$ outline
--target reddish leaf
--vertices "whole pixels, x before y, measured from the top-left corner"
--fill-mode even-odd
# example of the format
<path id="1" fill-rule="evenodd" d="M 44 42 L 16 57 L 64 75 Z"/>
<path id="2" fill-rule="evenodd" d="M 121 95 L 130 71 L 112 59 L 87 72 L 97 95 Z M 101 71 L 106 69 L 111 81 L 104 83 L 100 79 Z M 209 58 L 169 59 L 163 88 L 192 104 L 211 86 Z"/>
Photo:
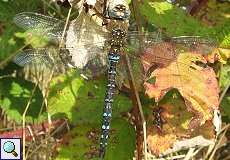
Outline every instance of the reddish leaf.
<path id="1" fill-rule="evenodd" d="M 205 58 L 208 62 L 213 63 L 217 61 L 222 62 L 220 63 L 226 64 L 228 59 L 230 58 L 230 49 L 221 48 L 217 48 L 211 52 L 211 54 L 205 56 Z"/>
<path id="2" fill-rule="evenodd" d="M 158 101 L 170 90 L 174 88 L 178 90 L 183 97 L 185 101 L 188 110 L 195 114 L 194 115 L 189 124 L 191 130 L 203 124 L 208 120 L 211 120 L 213 116 L 213 110 L 219 108 L 219 89 L 215 73 L 212 68 L 208 66 L 204 67 L 199 65 L 201 63 L 202 65 L 206 64 L 205 58 L 201 55 L 202 49 L 198 47 L 199 48 L 193 49 L 188 49 L 183 46 L 176 46 L 175 44 L 167 42 L 155 44 L 146 49 L 142 57 L 144 69 L 145 73 L 151 73 L 148 75 L 144 84 L 146 91 L 147 95 L 151 98 L 155 98 L 156 101 Z M 156 79 L 154 83 L 148 82 L 152 79 Z"/>
<path id="3" fill-rule="evenodd" d="M 29 126 L 26 126 L 25 133 L 25 139 L 28 141 L 32 140 L 33 137 L 37 137 L 46 134 L 46 131 L 47 133 L 50 126 L 50 130 L 51 130 L 55 129 L 64 124 L 67 123 L 66 120 L 60 119 L 58 120 L 56 120 L 52 121 L 51 127 L 48 123 L 49 122 L 45 122 L 41 124 Z M 21 128 L 13 131 L 5 132 L 1 134 L 0 133 L 0 138 L 22 138 L 23 133 L 23 129 Z"/>
<path id="4" fill-rule="evenodd" d="M 179 150 L 183 148 L 185 149 L 188 148 L 198 146 L 204 146 L 208 145 L 213 142 L 215 135 L 214 127 L 211 121 L 206 121 L 206 123 L 200 127 L 193 131 L 189 131 L 189 122 L 192 116 L 192 114 L 186 111 L 185 103 L 180 99 L 174 99 L 169 102 L 160 106 L 161 110 L 161 117 L 164 123 L 162 125 L 161 132 L 159 132 L 159 128 L 154 125 L 148 126 L 147 136 L 147 140 L 148 148 L 153 154 L 158 156 L 161 154 L 165 154 L 171 150 L 172 151 Z M 198 137 L 202 137 L 202 140 L 204 140 L 205 144 L 201 144 L 197 141 Z M 152 119 L 150 116 L 147 124 L 151 124 Z M 187 141 L 187 144 L 182 141 Z M 154 118 L 153 121 L 157 121 Z"/>

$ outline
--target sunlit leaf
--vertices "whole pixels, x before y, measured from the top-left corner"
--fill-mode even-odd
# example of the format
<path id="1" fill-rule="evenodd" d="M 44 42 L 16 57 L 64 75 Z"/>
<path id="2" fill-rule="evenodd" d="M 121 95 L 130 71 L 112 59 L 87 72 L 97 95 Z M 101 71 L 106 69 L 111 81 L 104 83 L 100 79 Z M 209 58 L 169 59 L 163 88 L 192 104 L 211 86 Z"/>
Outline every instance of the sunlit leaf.
<path id="1" fill-rule="evenodd" d="M 213 142 L 215 135 L 214 129 L 213 125 L 211 121 L 206 121 L 206 123 L 200 127 L 196 128 L 196 130 L 189 130 L 189 123 L 194 114 L 187 112 L 186 106 L 182 98 L 177 94 L 173 96 L 171 91 L 169 95 L 168 93 L 156 108 L 161 108 L 161 113 L 159 113 L 161 119 L 163 123 L 160 128 L 158 123 L 159 121 L 155 115 L 149 117 L 149 124 L 147 135 L 147 139 L 148 147 L 152 153 L 158 156 L 161 154 L 165 154 L 171 150 L 177 150 L 189 148 L 193 146 L 194 147 L 206 146 Z M 207 144 L 201 144 L 192 138 L 199 137 L 200 136 L 204 137 L 207 141 Z M 188 140 L 187 144 L 181 142 L 187 140 Z"/>
<path id="2" fill-rule="evenodd" d="M 53 79 L 51 86 L 51 90 L 49 96 L 49 110 L 52 115 L 56 116 L 60 115 L 64 115 L 70 119 L 72 123 L 87 122 L 92 123 L 96 123 L 101 124 L 102 112 L 104 105 L 104 99 L 106 88 L 106 81 L 103 77 L 99 80 L 87 81 L 82 78 L 76 70 L 72 70 L 66 74 L 61 75 Z M 116 95 L 115 93 L 113 107 L 114 105 L 113 116 L 114 117 L 120 116 L 120 112 L 125 112 L 129 110 L 131 106 L 130 100 L 126 97 L 122 95 Z M 92 112 L 94 114 L 88 114 Z"/>
<path id="3" fill-rule="evenodd" d="M 190 128 L 194 128 L 200 125 L 205 123 L 206 120 L 211 120 L 213 115 L 213 110 L 219 108 L 219 89 L 215 73 L 211 67 L 207 66 L 201 66 L 195 63 L 205 64 L 206 62 L 203 56 L 199 54 L 190 52 L 186 52 L 175 55 L 175 48 L 169 44 L 158 44 L 149 48 L 143 56 L 143 61 L 144 67 L 146 72 L 150 70 L 151 74 L 148 79 L 152 78 L 156 79 L 154 83 L 149 83 L 147 80 L 144 84 L 146 91 L 147 95 L 151 98 L 155 98 L 156 101 L 158 101 L 170 90 L 174 88 L 178 90 L 184 99 L 188 110 L 194 113 L 194 117 L 190 122 Z M 159 54 L 168 57 L 168 61 L 161 60 L 161 62 L 154 56 Z M 151 71 L 150 69 L 155 65 L 155 70 Z M 161 45 L 168 46 L 164 49 Z"/>
<path id="4" fill-rule="evenodd" d="M 164 1 L 160 2 L 156 2 L 145 0 L 144 3 L 141 3 L 140 8 L 140 14 L 144 16 L 148 21 L 148 22 L 158 26 L 158 27 L 163 28 L 164 28 L 166 32 L 170 35 L 176 36 L 181 35 L 207 35 L 208 32 L 209 34 L 213 32 L 213 28 L 206 26 L 193 18 L 193 17 L 187 15 L 186 12 L 174 5 Z"/>
<path id="5" fill-rule="evenodd" d="M 0 101 L 1 107 L 4 111 L 9 119 L 16 121 L 17 123 L 21 123 L 23 113 L 31 96 L 34 85 L 30 82 L 21 79 L 15 78 L 2 78 L 4 79 L 0 79 Z M 42 107 L 42 104 L 43 100 L 42 95 L 39 89 L 37 88 L 34 95 L 33 96 L 30 106 L 28 110 L 26 118 L 27 122 L 32 122 L 37 120 L 40 121 L 44 120 L 46 114 L 44 113 L 40 115 L 39 114 L 40 111 Z"/>
<path id="6" fill-rule="evenodd" d="M 148 140 L 147 138 L 149 149 L 153 154 L 158 156 L 162 153 L 166 151 L 168 149 L 173 146 L 173 144 L 176 140 L 176 136 L 173 134 L 169 134 L 171 135 L 156 135 L 148 136 Z"/>
<path id="7" fill-rule="evenodd" d="M 228 64 L 225 65 L 224 64 L 220 71 L 219 82 L 221 90 L 222 92 L 227 86 L 228 88 L 228 86 L 230 82 L 230 65 Z"/>
<path id="8" fill-rule="evenodd" d="M 98 157 L 100 129 L 99 125 L 85 124 L 78 124 L 75 129 L 70 132 L 65 136 L 61 146 L 57 149 L 59 153 L 55 160 L 60 160 L 67 159 L 65 160 L 85 159 L 98 160 Z M 134 130 L 127 122 L 123 120 L 113 119 L 112 124 L 112 128 L 106 155 L 104 160 L 130 159 L 132 159 L 134 153 L 135 145 L 135 134 Z M 74 149 L 77 152 L 73 152 Z"/>
<path id="9" fill-rule="evenodd" d="M 29 44 L 33 46 L 31 47 L 45 47 L 43 46 L 47 45 L 48 41 L 48 38 L 45 36 L 37 36 L 34 32 L 26 31 L 28 32 L 20 33 L 21 32 L 15 33 L 15 36 L 19 38 L 23 38 L 25 40 L 25 44 L 29 45 Z"/>
<path id="10" fill-rule="evenodd" d="M 205 57 L 208 62 L 213 63 L 217 61 L 221 62 L 222 64 L 226 64 L 230 57 L 230 49 L 224 48 L 216 48 L 216 49 L 212 51 L 212 53 L 206 56 Z"/>
<path id="11" fill-rule="evenodd" d="M 221 106 L 223 109 L 223 115 L 226 115 L 230 121 L 230 96 L 225 96 L 222 101 Z"/>

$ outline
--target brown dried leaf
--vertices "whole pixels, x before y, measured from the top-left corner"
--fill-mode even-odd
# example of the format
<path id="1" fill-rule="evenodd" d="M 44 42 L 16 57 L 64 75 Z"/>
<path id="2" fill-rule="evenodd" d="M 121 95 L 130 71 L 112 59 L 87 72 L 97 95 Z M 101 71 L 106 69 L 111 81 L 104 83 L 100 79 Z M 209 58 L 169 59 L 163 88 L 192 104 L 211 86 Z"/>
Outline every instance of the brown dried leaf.
<path id="1" fill-rule="evenodd" d="M 189 122 L 192 117 L 192 114 L 186 111 L 185 103 L 180 99 L 176 99 L 170 100 L 160 106 L 162 108 L 161 113 L 161 117 L 164 122 L 162 125 L 161 132 L 159 132 L 159 127 L 152 125 L 148 127 L 147 138 L 148 149 L 156 156 L 167 154 L 172 152 L 177 151 L 183 148 L 185 149 L 190 147 L 201 146 L 206 146 L 212 143 L 215 136 L 214 127 L 210 120 L 205 123 L 205 124 L 193 131 L 189 130 Z M 200 143 L 199 139 L 206 143 Z M 152 118 L 150 117 L 148 118 L 151 119 L 149 124 L 151 124 Z"/>
<path id="2" fill-rule="evenodd" d="M 151 98 L 155 98 L 156 101 L 158 101 L 170 90 L 174 88 L 178 90 L 184 99 L 188 110 L 195 114 L 194 115 L 189 124 L 189 128 L 193 129 L 204 124 L 207 120 L 211 120 L 213 116 L 213 110 L 218 109 L 219 105 L 219 89 L 215 73 L 212 68 L 208 66 L 206 67 L 200 66 L 199 63 L 205 64 L 207 62 L 202 55 L 197 52 L 199 50 L 195 50 L 195 52 L 183 52 L 184 48 L 180 49 L 176 48 L 173 43 L 165 42 L 163 43 L 156 44 L 146 49 L 146 50 L 142 57 L 145 73 L 151 72 L 149 77 L 147 74 L 147 79 L 144 84 L 146 91 L 147 95 Z M 153 84 L 148 81 L 153 78 L 155 81 Z M 155 70 L 151 70 L 156 66 Z"/>
<path id="3" fill-rule="evenodd" d="M 230 49 L 221 48 L 217 48 L 215 49 L 210 53 L 212 54 L 207 54 L 209 55 L 205 56 L 205 58 L 208 62 L 213 63 L 217 61 L 222 62 L 220 63 L 226 64 L 228 59 L 230 58 Z"/>
<path id="4" fill-rule="evenodd" d="M 159 155 L 164 152 L 171 147 L 172 147 L 173 144 L 176 140 L 176 136 L 172 134 L 170 135 L 158 135 L 148 136 L 147 139 L 148 147 L 151 152 L 156 155 Z"/>

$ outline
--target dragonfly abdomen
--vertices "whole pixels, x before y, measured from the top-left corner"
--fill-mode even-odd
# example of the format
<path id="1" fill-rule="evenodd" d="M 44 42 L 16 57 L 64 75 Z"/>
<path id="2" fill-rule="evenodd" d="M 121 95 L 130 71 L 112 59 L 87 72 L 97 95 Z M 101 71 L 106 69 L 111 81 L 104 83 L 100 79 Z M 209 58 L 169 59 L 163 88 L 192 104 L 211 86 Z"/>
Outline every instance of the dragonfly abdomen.
<path id="1" fill-rule="evenodd" d="M 115 85 L 116 67 L 117 63 L 119 62 L 120 56 L 118 53 L 111 52 L 114 49 L 111 49 L 111 50 L 108 56 L 109 62 L 108 79 L 107 89 L 105 99 L 105 104 L 103 112 L 102 131 L 100 145 L 100 157 L 104 157 L 105 151 L 106 145 L 107 147 L 107 142 L 109 135 L 110 123 L 112 116 L 112 109 L 113 97 L 115 90 L 116 85 Z"/>
<path id="2" fill-rule="evenodd" d="M 100 145 L 100 157 L 103 158 L 105 153 L 105 150 L 107 145 L 107 141 L 109 137 L 110 122 L 112 117 L 112 110 L 113 96 L 115 91 L 116 83 L 115 85 L 116 69 L 117 63 L 119 62 L 120 58 L 120 51 L 122 46 L 123 46 L 125 34 L 121 29 L 114 29 L 112 32 L 111 48 L 110 48 L 108 56 L 109 65 L 108 74 L 108 81 L 106 94 L 105 99 L 105 103 L 103 113 L 102 127 L 102 131 Z"/>

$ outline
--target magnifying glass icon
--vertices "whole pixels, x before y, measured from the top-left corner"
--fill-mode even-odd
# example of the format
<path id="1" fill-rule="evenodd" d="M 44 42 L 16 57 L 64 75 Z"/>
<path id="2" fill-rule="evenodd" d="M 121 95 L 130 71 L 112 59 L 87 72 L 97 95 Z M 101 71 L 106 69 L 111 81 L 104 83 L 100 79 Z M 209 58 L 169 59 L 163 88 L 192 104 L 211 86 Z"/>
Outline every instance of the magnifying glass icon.
<path id="1" fill-rule="evenodd" d="M 14 156 L 17 157 L 18 155 L 15 151 L 15 147 L 14 143 L 10 141 L 6 141 L 3 145 L 3 148 L 6 153 L 10 153 Z"/>

